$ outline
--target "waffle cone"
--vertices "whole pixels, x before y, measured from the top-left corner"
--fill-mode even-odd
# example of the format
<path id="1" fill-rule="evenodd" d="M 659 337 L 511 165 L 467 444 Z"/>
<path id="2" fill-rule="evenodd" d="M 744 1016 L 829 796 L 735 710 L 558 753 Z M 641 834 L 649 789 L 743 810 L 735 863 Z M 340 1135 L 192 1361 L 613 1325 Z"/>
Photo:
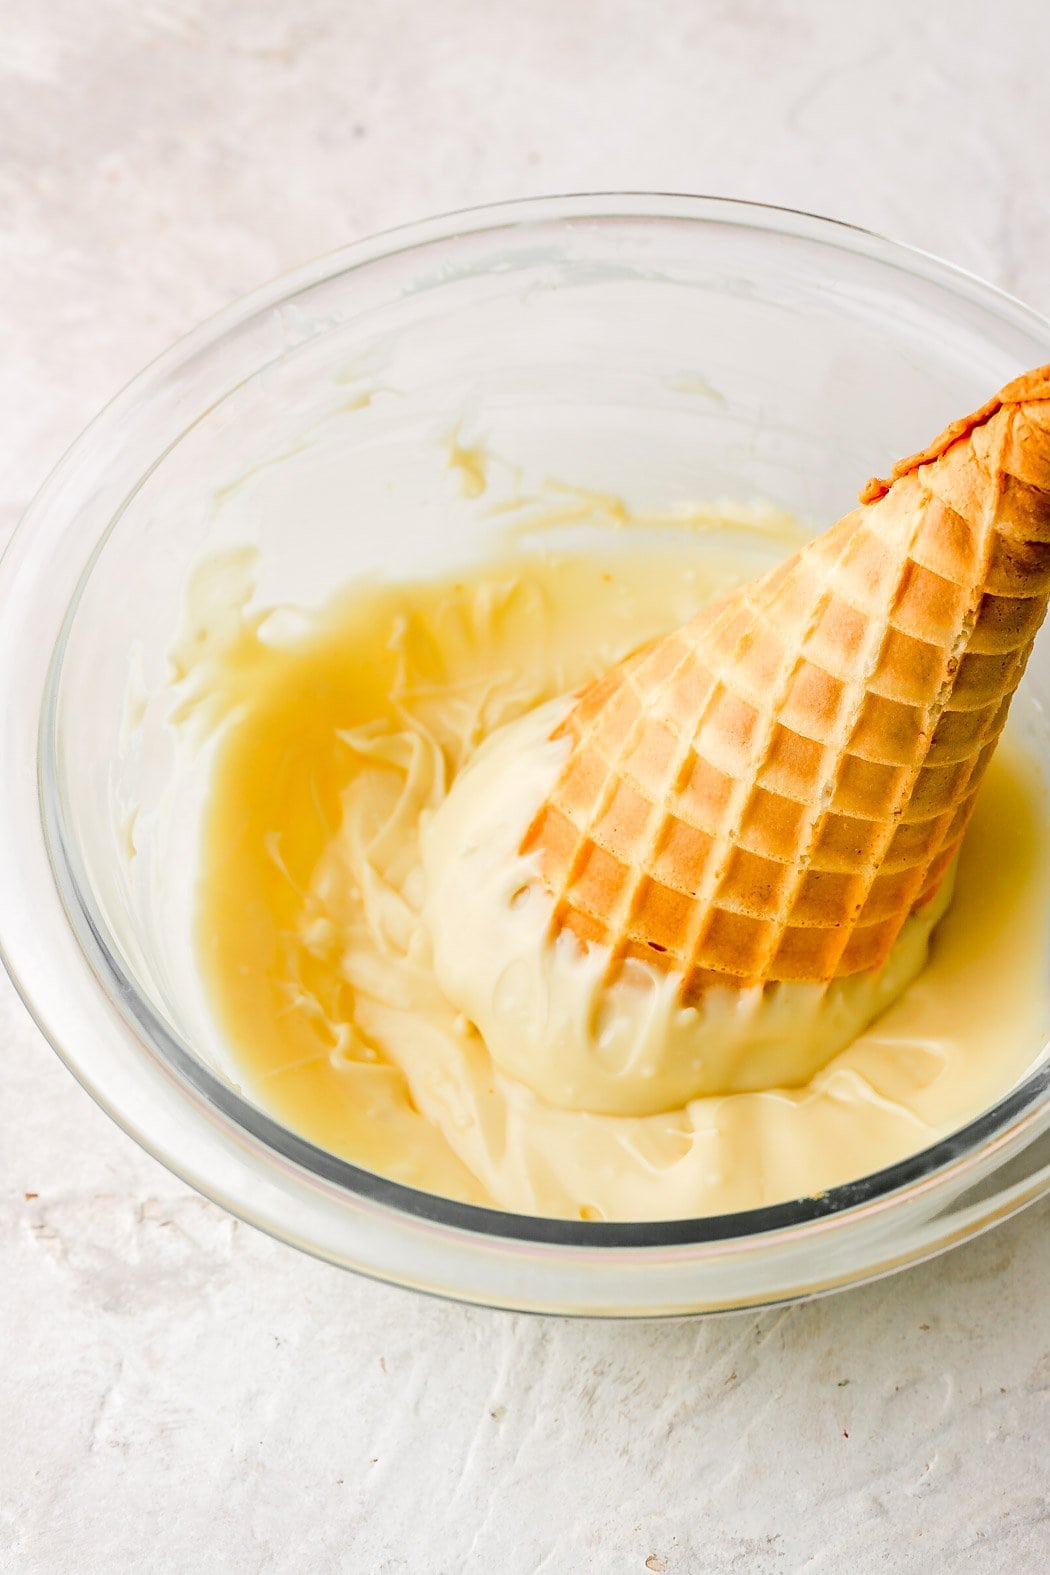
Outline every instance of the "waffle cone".
<path id="1" fill-rule="evenodd" d="M 822 981 L 875 968 L 885 961 L 908 915 L 932 899 L 952 864 L 1050 595 L 1050 365 L 1018 378 L 978 412 L 948 427 L 927 450 L 898 464 L 889 480 L 869 482 L 856 509 L 777 568 L 709 607 L 691 622 L 634 654 L 581 692 L 558 733 L 572 740 L 558 783 L 529 826 L 522 851 L 538 850 L 543 879 L 554 899 L 553 928 L 611 948 L 613 966 L 633 956 L 682 976 L 682 998 L 696 1001 L 709 987 L 789 980 Z"/>

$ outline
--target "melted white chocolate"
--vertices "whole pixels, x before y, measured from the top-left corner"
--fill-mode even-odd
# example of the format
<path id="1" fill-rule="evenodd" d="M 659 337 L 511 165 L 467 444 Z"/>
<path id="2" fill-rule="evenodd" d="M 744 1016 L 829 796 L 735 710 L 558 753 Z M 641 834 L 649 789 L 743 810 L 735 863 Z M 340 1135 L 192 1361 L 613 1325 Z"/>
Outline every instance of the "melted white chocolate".
<path id="1" fill-rule="evenodd" d="M 958 1127 L 1004 1094 L 1040 1055 L 1050 1026 L 1046 972 L 1050 879 L 1043 787 L 1022 753 L 1006 739 L 992 763 L 959 863 L 954 900 L 933 935 L 928 963 L 884 1014 L 815 1072 L 806 1059 L 827 1054 L 778 1021 L 762 1056 L 729 1034 L 716 1080 L 742 1078 L 752 1091 L 709 1094 L 666 1109 L 680 1094 L 667 1044 L 645 1029 L 642 1058 L 656 1070 L 639 1081 L 620 1028 L 605 1022 L 592 1041 L 604 1090 L 646 1086 L 638 1115 L 566 1108 L 565 1085 L 543 1098 L 544 1078 L 563 1078 L 580 1104 L 583 1072 L 559 1070 L 533 1003 L 521 1063 L 490 1051 L 475 1025 L 483 1010 L 452 1003 L 437 975 L 500 996 L 488 933 L 464 912 L 437 872 L 470 837 L 455 821 L 453 782 L 483 781 L 482 742 L 511 721 L 536 734 L 550 726 L 537 708 L 580 684 L 754 570 L 754 559 L 713 560 L 685 533 L 672 549 L 505 559 L 444 583 L 351 589 L 303 622 L 225 612 L 222 632 L 189 648 L 180 682 L 196 716 L 220 726 L 203 848 L 198 940 L 205 985 L 247 1091 L 297 1131 L 348 1159 L 429 1191 L 527 1213 L 618 1220 L 674 1218 L 745 1209 L 820 1191 L 887 1165 Z M 896 954 L 884 979 L 843 995 L 851 1022 L 870 1015 L 921 962 L 927 935 L 917 928 Z M 525 808 L 478 791 L 478 808 L 514 834 Z M 521 988 L 504 984 L 508 1007 L 521 1010 Z"/>

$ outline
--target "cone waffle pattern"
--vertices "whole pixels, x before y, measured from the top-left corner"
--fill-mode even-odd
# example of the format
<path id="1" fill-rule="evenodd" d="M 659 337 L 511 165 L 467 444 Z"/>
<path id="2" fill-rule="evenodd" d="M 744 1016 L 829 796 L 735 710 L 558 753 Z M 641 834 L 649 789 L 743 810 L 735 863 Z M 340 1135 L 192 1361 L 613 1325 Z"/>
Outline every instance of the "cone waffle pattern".
<path id="1" fill-rule="evenodd" d="M 636 653 L 583 691 L 559 731 L 573 740 L 561 777 L 525 835 L 523 851 L 540 850 L 542 876 L 555 900 L 553 927 L 612 948 L 613 967 L 634 956 L 683 975 L 682 996 L 694 1002 L 710 987 L 782 980 L 823 981 L 877 967 L 886 959 L 908 915 L 934 896 L 956 853 L 1050 594 L 1050 366 L 1015 380 L 982 410 L 947 429 L 927 451 L 899 464 L 889 482 L 869 482 L 859 507 L 781 566 L 708 608 L 687 625 Z"/>

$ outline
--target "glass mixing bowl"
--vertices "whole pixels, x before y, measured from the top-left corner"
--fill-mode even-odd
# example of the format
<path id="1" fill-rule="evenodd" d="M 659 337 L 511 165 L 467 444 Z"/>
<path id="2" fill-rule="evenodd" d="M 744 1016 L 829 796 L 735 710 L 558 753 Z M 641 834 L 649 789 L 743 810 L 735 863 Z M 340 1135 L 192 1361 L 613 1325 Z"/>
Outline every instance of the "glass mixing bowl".
<path id="1" fill-rule="evenodd" d="M 885 1273 L 968 1237 L 1050 1189 L 1050 1069 L 1043 1063 L 975 1122 L 901 1164 L 814 1198 L 730 1216 L 652 1224 L 565 1222 L 493 1212 L 411 1190 L 323 1152 L 284 1127 L 235 1088 L 194 970 L 189 921 L 207 749 L 188 764 L 171 740 L 168 655 L 193 566 L 228 548 L 259 549 L 258 601 L 317 605 L 336 584 L 363 574 L 420 576 L 478 556 L 494 541 L 500 496 L 550 477 L 659 510 L 688 499 L 764 499 L 823 526 L 851 506 L 857 485 L 1024 368 L 1050 359 L 1050 325 L 1005 295 L 947 265 L 857 230 L 789 211 L 694 197 L 605 195 L 538 200 L 452 215 L 348 248 L 264 289 L 202 327 L 142 374 L 86 431 L 35 500 L 0 570 L 0 936 L 9 970 L 41 1028 L 83 1084 L 129 1133 L 184 1179 L 246 1220 L 334 1263 L 443 1295 L 509 1308 L 609 1315 L 672 1315 L 794 1299 Z M 449 468 L 450 446 L 481 443 L 501 460 L 482 498 Z M 1039 644 L 1024 683 L 1036 703 L 1048 702 L 1050 648 Z"/>

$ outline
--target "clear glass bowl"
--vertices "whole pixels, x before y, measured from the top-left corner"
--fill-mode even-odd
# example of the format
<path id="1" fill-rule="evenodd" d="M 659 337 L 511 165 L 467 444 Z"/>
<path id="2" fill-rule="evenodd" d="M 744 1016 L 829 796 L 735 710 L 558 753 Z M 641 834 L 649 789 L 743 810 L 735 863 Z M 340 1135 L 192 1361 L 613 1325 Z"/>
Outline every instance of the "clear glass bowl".
<path id="1" fill-rule="evenodd" d="M 650 509 L 689 499 L 763 498 L 822 523 L 850 507 L 858 483 L 1024 368 L 1050 359 L 1050 323 L 958 269 L 851 228 L 784 210 L 693 197 L 601 195 L 538 200 L 449 216 L 346 249 L 264 289 L 199 329 L 141 375 L 85 432 L 35 500 L 0 569 L 0 936 L 8 968 L 41 1028 L 82 1083 L 125 1129 L 177 1174 L 246 1220 L 332 1262 L 442 1295 L 518 1309 L 625 1316 L 672 1315 L 790 1300 L 882 1274 L 964 1239 L 1050 1189 L 1050 1069 L 1040 1068 L 963 1131 L 894 1167 L 813 1199 L 731 1216 L 653 1224 L 567 1222 L 500 1214 L 414 1191 L 326 1154 L 279 1124 L 234 1088 L 199 989 L 188 926 L 206 750 L 187 769 L 168 728 L 167 658 L 192 567 L 211 554 L 252 542 L 260 552 L 259 600 L 317 604 L 335 584 L 365 573 L 421 575 L 479 555 L 493 539 L 493 516 L 447 472 L 448 444 L 483 438 L 509 488 L 552 475 Z M 1050 700 L 1050 651 L 1039 645 L 1024 683 L 1037 703 Z"/>

